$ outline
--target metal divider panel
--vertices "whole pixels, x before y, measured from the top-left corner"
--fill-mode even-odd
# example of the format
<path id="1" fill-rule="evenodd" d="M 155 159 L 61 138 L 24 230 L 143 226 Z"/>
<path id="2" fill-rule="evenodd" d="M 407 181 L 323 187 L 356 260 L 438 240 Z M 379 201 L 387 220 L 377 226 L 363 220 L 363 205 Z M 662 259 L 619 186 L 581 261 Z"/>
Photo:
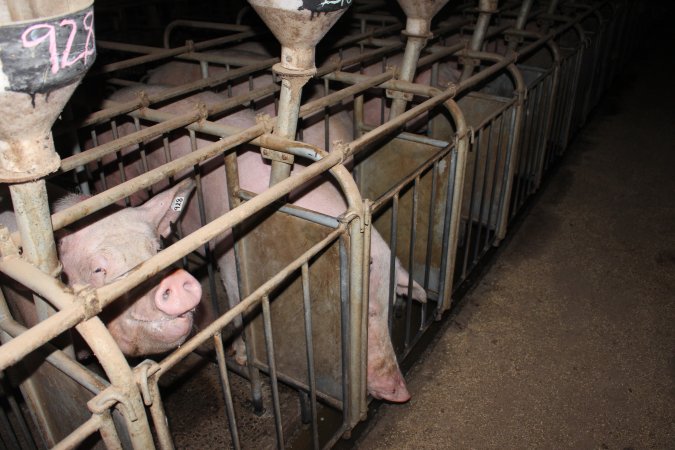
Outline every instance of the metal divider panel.
<path id="1" fill-rule="evenodd" d="M 498 223 L 499 204 L 504 194 L 502 189 L 508 155 L 507 148 L 508 139 L 512 131 L 507 117 L 497 120 L 508 120 L 502 127 L 498 122 L 492 124 L 481 138 L 476 140 L 472 146 L 472 150 L 467 159 L 464 183 L 462 206 L 462 218 L 466 221 L 470 216 L 472 221 L 477 222 L 482 221 L 490 216 L 488 222 L 489 228 L 494 229 Z M 458 103 L 464 114 L 468 125 L 473 128 L 476 137 L 485 120 L 503 113 L 512 101 L 509 99 L 481 93 L 471 93 L 459 99 Z M 487 192 L 494 192 L 492 206 L 486 203 L 480 206 L 483 186 Z M 497 151 L 500 141 L 502 142 L 501 149 Z M 475 191 L 472 198 L 472 189 L 475 185 Z M 496 170 L 497 176 L 491 176 Z M 488 176 L 486 178 L 486 164 Z"/>
<path id="2" fill-rule="evenodd" d="M 242 283 L 245 297 L 327 235 L 333 229 L 281 212 L 264 211 L 246 222 L 241 255 L 249 273 L 242 273 Z M 338 400 L 342 400 L 342 373 L 340 271 L 339 242 L 335 242 L 309 264 L 313 332 L 313 344 L 317 386 L 318 390 Z M 274 292 L 270 293 L 271 319 L 277 372 L 305 385 L 309 385 L 304 331 L 302 285 L 299 270 Z M 267 355 L 261 314 L 256 314 L 251 323 L 252 342 L 256 363 L 267 366 Z"/>
<path id="3" fill-rule="evenodd" d="M 432 224 L 432 253 L 429 283 L 429 293 L 438 295 L 439 286 L 442 248 L 444 208 L 446 201 L 448 173 L 450 169 L 448 160 L 444 158 L 439 164 L 439 173 L 436 190 L 435 205 L 431 204 L 433 166 L 421 176 L 418 191 L 418 203 L 416 233 L 414 249 L 413 277 L 420 285 L 424 284 L 429 223 L 431 218 Z M 359 187 L 363 197 L 375 200 L 397 185 L 429 159 L 439 152 L 439 147 L 396 138 L 389 141 L 358 164 L 359 175 Z M 413 199 L 412 182 L 402 190 L 399 197 L 396 245 L 396 254 L 405 268 L 409 260 L 412 219 Z M 390 201 L 378 212 L 374 213 L 373 225 L 389 244 L 392 227 L 392 207 Z"/>

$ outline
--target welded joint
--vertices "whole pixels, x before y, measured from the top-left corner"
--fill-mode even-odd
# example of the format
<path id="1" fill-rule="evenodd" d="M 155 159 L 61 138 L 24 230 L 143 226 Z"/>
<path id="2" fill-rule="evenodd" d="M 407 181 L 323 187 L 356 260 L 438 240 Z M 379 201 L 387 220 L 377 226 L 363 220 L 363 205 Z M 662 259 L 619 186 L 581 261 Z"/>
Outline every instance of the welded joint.
<path id="1" fill-rule="evenodd" d="M 208 108 L 205 103 L 199 102 L 195 107 L 196 110 L 199 116 L 196 123 L 203 124 L 203 122 L 207 120 L 209 114 L 208 113 Z"/>
<path id="2" fill-rule="evenodd" d="M 525 40 L 524 36 L 520 35 L 512 34 L 511 32 L 510 34 L 508 30 L 504 33 L 504 40 L 508 43 L 513 42 L 517 44 L 523 44 Z"/>
<path id="3" fill-rule="evenodd" d="M 148 379 L 153 376 L 161 369 L 158 363 L 152 360 L 147 359 L 139 364 L 135 370 L 136 378 L 136 382 L 142 395 L 145 406 L 151 406 L 154 401 L 152 394 L 152 390 L 150 389 L 149 382 L 156 383 L 156 378 L 151 381 Z"/>
<path id="4" fill-rule="evenodd" d="M 257 125 L 263 125 L 264 127 L 265 133 L 271 133 L 273 129 L 276 122 L 275 119 L 271 118 L 268 114 L 264 113 L 260 113 L 255 115 L 255 121 Z"/>
<path id="5" fill-rule="evenodd" d="M 363 217 L 356 212 L 350 209 L 336 218 L 338 222 L 346 226 L 350 224 L 354 220 L 358 220 L 360 225 L 359 228 L 360 233 L 365 233 L 366 225 Z"/>
<path id="6" fill-rule="evenodd" d="M 76 286 L 76 289 L 74 293 L 76 296 L 76 302 L 82 306 L 84 315 L 84 320 L 87 320 L 99 314 L 103 308 L 94 288 L 88 285 L 83 286 Z"/>
<path id="7" fill-rule="evenodd" d="M 98 415 L 104 414 L 117 405 L 124 416 L 128 418 L 131 422 L 135 422 L 138 420 L 138 416 L 131 405 L 129 398 L 122 390 L 122 389 L 116 386 L 111 386 L 87 402 L 87 406 L 92 413 Z"/>
<path id="8" fill-rule="evenodd" d="M 148 94 L 143 90 L 142 90 L 137 93 L 138 99 L 140 104 L 138 105 L 142 108 L 146 108 L 150 106 L 151 102 Z"/>
<path id="9" fill-rule="evenodd" d="M 340 160 L 338 164 L 342 164 L 346 159 L 349 156 L 353 153 L 350 143 L 341 140 L 337 140 L 333 142 L 333 149 L 330 153 L 337 153 L 341 156 Z"/>
<path id="10" fill-rule="evenodd" d="M 473 67 L 479 66 L 481 61 L 480 59 L 476 58 L 472 58 L 465 55 L 461 55 L 463 56 L 459 56 L 458 60 L 461 65 L 466 66 L 467 64 L 472 66 Z"/>
<path id="11" fill-rule="evenodd" d="M 413 100 L 413 94 L 391 89 L 386 89 L 385 92 L 387 98 L 394 99 L 402 99 L 409 102 Z"/>
<path id="12" fill-rule="evenodd" d="M 469 126 L 468 128 L 467 126 L 467 134 L 469 137 L 469 142 L 470 144 L 474 144 L 475 142 L 475 130 L 473 126 Z M 472 151 L 472 148 L 470 148 L 469 151 Z"/>
<path id="13" fill-rule="evenodd" d="M 13 256 L 20 256 L 20 248 L 17 243 L 12 240 L 11 235 L 12 235 L 6 226 L 0 224 L 0 256 L 4 257 Z"/>

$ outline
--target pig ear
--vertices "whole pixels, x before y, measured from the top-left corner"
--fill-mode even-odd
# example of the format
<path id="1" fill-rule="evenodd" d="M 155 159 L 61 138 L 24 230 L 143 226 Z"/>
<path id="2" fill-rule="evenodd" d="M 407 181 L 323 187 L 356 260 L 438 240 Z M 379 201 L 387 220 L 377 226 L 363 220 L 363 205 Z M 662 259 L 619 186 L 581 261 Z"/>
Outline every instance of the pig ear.
<path id="1" fill-rule="evenodd" d="M 152 223 L 153 223 L 162 237 L 166 237 L 170 234 L 171 228 L 171 223 L 175 222 L 180 216 L 186 207 L 190 195 L 194 187 L 194 182 L 190 179 L 186 179 L 164 191 L 156 195 L 137 208 Z"/>
<path id="2" fill-rule="evenodd" d="M 401 265 L 397 258 L 396 261 L 396 291 L 398 295 L 404 296 L 408 296 L 408 290 L 409 274 Z M 427 299 L 426 292 L 423 287 L 413 280 L 412 298 L 422 303 L 426 303 Z"/>

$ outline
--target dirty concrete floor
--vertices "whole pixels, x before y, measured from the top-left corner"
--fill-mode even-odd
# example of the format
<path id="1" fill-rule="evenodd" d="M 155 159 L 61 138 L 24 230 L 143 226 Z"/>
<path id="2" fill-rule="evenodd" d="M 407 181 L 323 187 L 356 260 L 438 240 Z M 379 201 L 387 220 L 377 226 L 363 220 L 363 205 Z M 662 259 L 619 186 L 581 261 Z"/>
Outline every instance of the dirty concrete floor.
<path id="1" fill-rule="evenodd" d="M 675 63 L 672 34 L 660 60 L 654 50 L 646 57 L 635 57 L 569 149 L 564 161 L 478 284 L 464 299 L 441 334 L 407 375 L 413 399 L 406 405 L 383 405 L 355 447 L 364 450 L 387 449 L 675 449 L 675 93 L 671 87 Z"/>

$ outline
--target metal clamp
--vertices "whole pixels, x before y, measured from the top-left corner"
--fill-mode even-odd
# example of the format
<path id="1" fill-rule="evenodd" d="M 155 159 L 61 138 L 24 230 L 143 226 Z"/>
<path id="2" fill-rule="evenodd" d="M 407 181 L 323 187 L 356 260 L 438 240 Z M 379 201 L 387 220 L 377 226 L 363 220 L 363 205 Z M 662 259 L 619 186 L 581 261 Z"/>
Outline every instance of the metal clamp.
<path id="1" fill-rule="evenodd" d="M 145 406 L 151 406 L 153 403 L 153 398 L 149 384 L 149 378 L 159 371 L 160 367 L 158 363 L 152 360 L 147 359 L 139 364 L 136 369 L 136 375 L 137 377 L 136 382 L 142 395 Z M 156 383 L 156 379 L 151 382 Z"/>
<path id="2" fill-rule="evenodd" d="M 134 410 L 130 405 L 128 396 L 117 386 L 111 386 L 87 402 L 87 406 L 92 413 L 100 415 L 117 405 L 122 411 L 123 415 L 133 422 L 138 421 L 138 416 Z"/>

